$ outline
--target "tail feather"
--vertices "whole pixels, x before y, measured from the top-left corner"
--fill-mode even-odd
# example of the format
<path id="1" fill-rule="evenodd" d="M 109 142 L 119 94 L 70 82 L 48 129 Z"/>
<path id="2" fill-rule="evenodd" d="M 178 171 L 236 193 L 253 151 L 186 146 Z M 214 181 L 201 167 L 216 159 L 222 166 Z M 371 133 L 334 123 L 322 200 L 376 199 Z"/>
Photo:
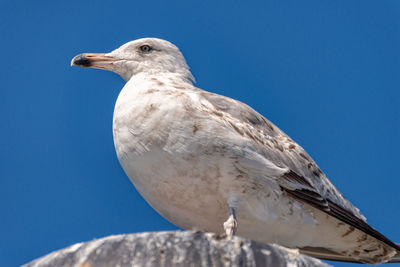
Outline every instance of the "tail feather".
<path id="1" fill-rule="evenodd" d="M 305 247 L 300 249 L 300 252 L 309 256 L 325 260 L 337 261 L 344 262 L 360 263 L 362 262 L 358 261 L 351 257 L 344 255 L 342 255 L 327 249 L 318 247 Z"/>
<path id="2" fill-rule="evenodd" d="M 358 259 L 353 256 L 343 255 L 333 251 L 325 248 L 315 247 L 302 247 L 304 248 L 300 248 L 300 252 L 309 256 L 317 258 L 324 260 L 336 261 L 345 262 L 357 263 L 372 264 L 379 264 L 383 262 L 377 262 L 371 258 L 361 257 Z M 387 263 L 400 263 L 400 251 L 397 251 L 397 255 L 396 253 Z"/>
<path id="3" fill-rule="evenodd" d="M 388 262 L 391 263 L 400 263 L 400 251 L 398 250 L 396 255 L 392 257 L 390 261 Z M 397 246 L 400 246 L 400 244 L 397 244 Z"/>

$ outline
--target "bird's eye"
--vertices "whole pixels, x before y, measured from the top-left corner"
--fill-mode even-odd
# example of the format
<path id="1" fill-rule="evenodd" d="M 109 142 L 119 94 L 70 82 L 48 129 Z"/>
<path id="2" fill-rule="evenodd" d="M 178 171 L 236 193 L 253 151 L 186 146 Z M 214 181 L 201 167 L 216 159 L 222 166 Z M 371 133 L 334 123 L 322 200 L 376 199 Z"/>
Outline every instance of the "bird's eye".
<path id="1" fill-rule="evenodd" d="M 146 52 L 146 53 L 151 51 L 153 49 L 148 45 L 142 45 L 141 47 L 140 45 L 140 49 L 142 52 Z"/>

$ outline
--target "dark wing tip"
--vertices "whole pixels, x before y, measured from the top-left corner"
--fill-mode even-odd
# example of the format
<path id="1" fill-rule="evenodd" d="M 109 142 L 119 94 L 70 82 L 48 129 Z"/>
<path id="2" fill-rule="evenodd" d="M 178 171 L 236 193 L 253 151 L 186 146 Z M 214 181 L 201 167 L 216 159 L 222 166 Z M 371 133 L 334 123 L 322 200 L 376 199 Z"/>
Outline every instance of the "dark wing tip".
<path id="1" fill-rule="evenodd" d="M 320 210 L 353 227 L 371 236 L 393 248 L 400 252 L 400 246 L 396 244 L 382 234 L 376 230 L 363 220 L 358 217 L 352 212 L 334 203 L 330 200 L 325 198 L 315 191 L 311 190 L 313 188 L 304 177 L 302 177 L 291 171 L 281 177 L 288 180 L 293 180 L 306 186 L 310 185 L 310 189 L 289 189 L 281 185 L 281 189 L 287 193 L 294 198 L 304 202 Z"/>

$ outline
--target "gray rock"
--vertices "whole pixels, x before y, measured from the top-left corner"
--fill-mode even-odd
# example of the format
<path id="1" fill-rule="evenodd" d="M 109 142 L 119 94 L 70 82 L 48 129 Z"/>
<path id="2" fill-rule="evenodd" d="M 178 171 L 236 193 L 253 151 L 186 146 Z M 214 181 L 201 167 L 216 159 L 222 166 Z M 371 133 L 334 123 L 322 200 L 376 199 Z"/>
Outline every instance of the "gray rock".
<path id="1" fill-rule="evenodd" d="M 329 266 L 319 260 L 300 254 L 295 250 L 289 249 L 276 245 L 270 245 L 252 241 L 236 236 L 231 239 L 214 234 L 190 231 L 176 231 L 172 232 L 157 232 L 119 235 L 106 237 L 101 239 L 76 244 L 69 247 L 49 254 L 22 266 L 25 267 L 39 267 L 56 266 L 60 267 L 69 266 L 79 267 L 142 266 L 156 267 L 161 266 L 205 266 L 302 266 L 306 267 L 313 266 Z"/>

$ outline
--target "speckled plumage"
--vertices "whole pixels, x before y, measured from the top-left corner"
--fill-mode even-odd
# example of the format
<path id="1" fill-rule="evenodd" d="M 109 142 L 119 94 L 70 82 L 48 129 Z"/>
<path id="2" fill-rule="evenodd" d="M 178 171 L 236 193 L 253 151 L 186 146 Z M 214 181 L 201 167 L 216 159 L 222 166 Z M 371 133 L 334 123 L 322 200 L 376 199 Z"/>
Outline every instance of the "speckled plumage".
<path id="1" fill-rule="evenodd" d="M 245 104 L 227 97 L 207 92 L 193 86 L 193 78 L 179 49 L 167 41 L 153 38 L 147 38 L 130 42 L 108 54 L 83 54 L 72 64 L 110 70 L 119 74 L 127 81 L 116 102 L 113 121 L 114 142 L 119 161 L 136 188 L 152 207 L 168 220 L 185 229 L 196 229 L 223 233 L 223 224 L 228 217 L 229 207 L 236 211 L 238 225 L 237 234 L 257 241 L 280 244 L 285 246 L 302 249 L 306 253 L 323 258 L 350 261 L 359 261 L 373 264 L 388 261 L 396 254 L 396 245 L 367 224 L 364 217 L 332 184 L 307 153 L 289 137 L 272 123 Z M 81 58 L 90 59 L 88 63 Z"/>

